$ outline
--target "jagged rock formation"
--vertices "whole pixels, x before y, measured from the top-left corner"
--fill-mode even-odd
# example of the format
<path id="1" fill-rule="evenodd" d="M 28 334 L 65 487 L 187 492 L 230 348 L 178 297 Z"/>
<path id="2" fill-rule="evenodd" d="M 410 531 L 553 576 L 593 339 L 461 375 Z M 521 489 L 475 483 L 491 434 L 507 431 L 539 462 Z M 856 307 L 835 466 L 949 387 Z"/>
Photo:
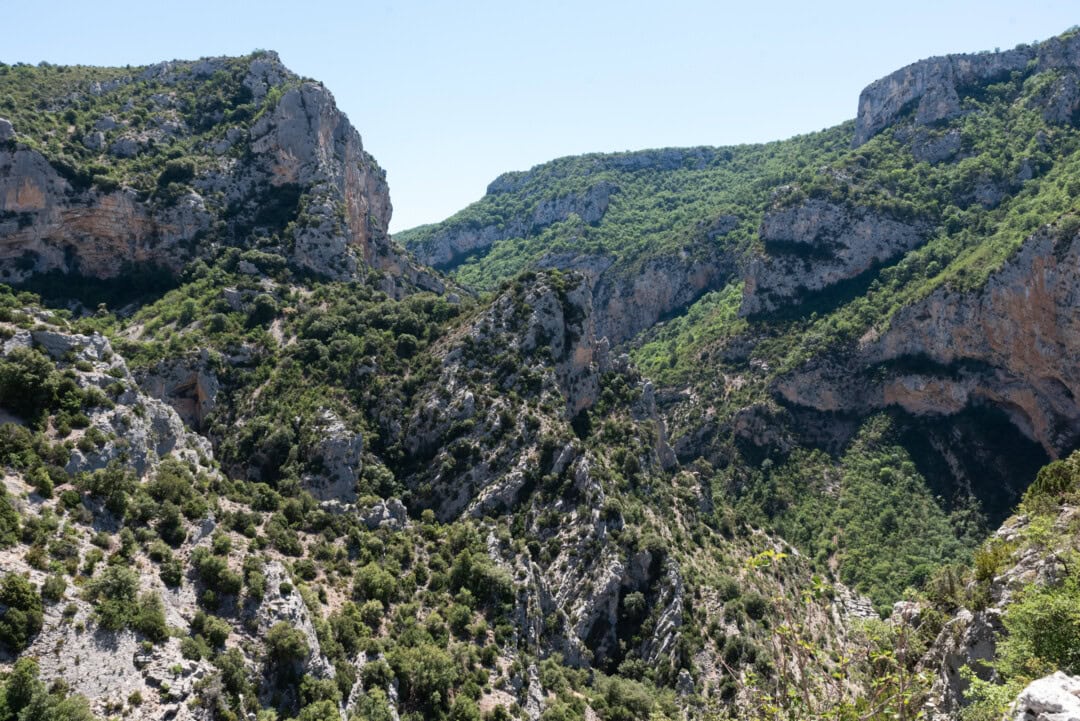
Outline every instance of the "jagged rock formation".
<path id="1" fill-rule="evenodd" d="M 306 474 L 302 479 L 303 484 L 318 500 L 351 503 L 356 499 L 356 481 L 362 469 L 363 438 L 359 433 L 352 432 L 333 412 L 325 410 L 317 417 L 317 425 L 310 431 L 316 439 L 314 449 L 311 453 L 317 467 L 321 469 L 319 473 Z"/>
<path id="2" fill-rule="evenodd" d="M 961 113 L 961 97 L 967 91 L 1008 77 L 1010 73 L 1053 70 L 1059 72 L 1054 82 L 1043 95 L 1040 104 L 1047 119 L 1056 122 L 1071 122 L 1080 106 L 1080 88 L 1077 84 L 1077 74 L 1080 69 L 1080 35 L 1074 33 L 1032 46 L 1020 46 L 1015 49 L 1002 52 L 951 55 L 922 60 L 905 67 L 867 86 L 860 95 L 853 144 L 857 148 L 915 107 L 914 117 L 916 125 L 929 125 L 955 117 Z"/>
<path id="3" fill-rule="evenodd" d="M 100 335 L 87 336 L 43 329 L 30 331 L 15 330 L 3 344 L 3 354 L 10 354 L 14 349 L 40 347 L 55 361 L 70 364 L 80 363 L 85 369 L 74 370 L 76 381 L 83 387 L 110 390 L 118 386 L 115 405 L 95 408 L 89 414 L 89 421 L 109 437 L 89 448 L 78 446 L 72 449 L 66 470 L 70 473 L 103 469 L 111 462 L 121 460 L 141 476 L 152 470 L 160 459 L 172 454 L 198 465 L 206 465 L 212 456 L 210 444 L 206 439 L 186 429 L 177 414 L 163 402 L 140 392 L 134 378 L 121 357 L 114 352 L 108 340 Z"/>
<path id="4" fill-rule="evenodd" d="M 945 625 L 921 661 L 921 668 L 934 675 L 930 693 L 930 705 L 936 712 L 935 718 L 948 719 L 964 704 L 964 695 L 970 688 L 970 682 L 964 675 L 964 670 L 970 670 L 976 677 L 985 681 L 995 677 L 991 664 L 995 657 L 998 638 L 1003 630 L 1001 622 L 1001 606 L 997 605 L 974 613 L 966 609 L 961 609 Z"/>
<path id="5" fill-rule="evenodd" d="M 592 287 L 592 303 L 598 335 L 614 345 L 630 339 L 672 313 L 687 306 L 706 292 L 720 287 L 734 275 L 735 269 L 733 259 L 720 253 L 703 259 L 685 250 L 677 255 L 651 258 L 633 273 L 607 272 L 614 263 L 614 258 L 563 253 L 546 255 L 537 262 L 538 267 L 577 271 L 584 274 Z"/>
<path id="6" fill-rule="evenodd" d="M 205 349 L 191 356 L 165 359 L 152 368 L 141 371 L 137 377 L 140 385 L 147 394 L 167 402 L 191 429 L 201 430 L 208 415 L 214 410 L 220 387 L 220 382 L 214 369 L 217 359 Z"/>
<path id="7" fill-rule="evenodd" d="M 965 605 L 947 610 L 945 622 L 933 627 L 940 629 L 919 663 L 919 668 L 931 674 L 933 681 L 925 707 L 933 721 L 952 719 L 979 698 L 971 696 L 972 686 L 964 668 L 980 680 L 999 684 L 1012 682 L 1018 695 L 1007 717 L 1013 719 L 1060 718 L 1053 713 L 1074 711 L 1080 704 L 1074 692 L 1075 679 L 1059 672 L 1028 683 L 1027 673 L 1019 689 L 1009 674 L 1015 673 L 1016 665 L 1002 664 L 999 654 L 1002 644 L 1017 627 L 1006 628 L 1014 604 L 1026 594 L 1061 588 L 1071 575 L 1066 559 L 1073 546 L 1072 528 L 1078 516 L 1072 490 L 1065 498 L 1051 492 L 1009 519 L 988 539 L 981 552 L 998 553 L 998 559 L 979 576 L 969 581 L 959 596 Z M 928 618 L 943 608 L 925 600 L 918 603 L 898 604 L 898 609 L 918 623 L 920 615 L 929 608 Z M 1075 453 L 1068 459 L 1055 463 L 1059 473 L 1074 474 L 1078 457 Z M 1055 633 L 1063 632 L 1050 620 Z M 900 613 L 894 613 L 892 621 L 897 622 Z"/>
<path id="8" fill-rule="evenodd" d="M 794 206 L 775 208 L 764 216 L 759 233 L 768 255 L 752 259 L 745 274 L 743 303 L 739 313 L 746 315 L 766 312 L 799 302 L 814 293 L 853 279 L 923 243 L 931 230 L 927 224 L 902 222 L 866 208 L 851 207 L 817 199 L 811 199 Z"/>
<path id="9" fill-rule="evenodd" d="M 538 443 L 545 428 L 527 424 L 520 408 L 503 397 L 484 397 L 496 389 L 510 389 L 521 383 L 563 408 L 564 421 L 591 407 L 600 392 L 600 374 L 611 368 L 606 341 L 596 336 L 588 287 L 580 276 L 555 277 L 539 274 L 528 286 L 502 295 L 445 349 L 440 375 L 416 406 L 402 437 L 408 453 L 423 459 L 447 454 L 446 440 L 460 437 L 459 445 L 477 448 L 483 439 L 519 435 L 518 445 L 499 448 L 497 454 L 472 462 L 464 474 L 441 472 L 438 466 L 422 469 L 415 483 L 425 482 L 438 497 L 438 514 L 445 519 L 454 518 L 468 507 L 478 515 L 494 507 L 509 507 L 526 482 L 528 468 L 535 463 Z M 568 447 L 556 460 L 556 473 L 563 472 L 579 453 Z M 473 369 L 491 375 L 488 388 L 463 381 Z"/>
<path id="10" fill-rule="evenodd" d="M 819 358 L 777 382 L 776 392 L 787 402 L 823 411 L 864 413 L 874 408 L 895 406 L 915 415 L 952 415 L 971 405 L 986 404 L 1002 409 L 1021 433 L 1040 444 L 1053 457 L 1074 446 L 1080 436 L 1080 412 L 1073 398 L 1080 390 L 1080 370 L 1071 351 L 1080 341 L 1075 304 L 1080 290 L 1077 269 L 1080 258 L 1080 237 L 1063 221 L 1062 229 L 1050 226 L 1032 235 L 1011 260 L 979 289 L 961 293 L 943 286 L 924 299 L 896 313 L 887 329 L 866 338 L 850 362 Z"/>
<path id="11" fill-rule="evenodd" d="M 154 65 L 91 91 L 101 102 L 139 82 L 161 89 L 154 97 L 160 126 L 151 131 L 137 131 L 135 118 L 103 116 L 85 143 L 94 148 L 109 146 L 108 154 L 121 160 L 160 152 L 157 148 L 178 142 L 193 143 L 199 162 L 162 171 L 152 192 L 124 187 L 113 189 L 67 168 L 63 172 L 39 151 L 19 142 L 18 128 L 11 129 L 0 152 L 0 259 L 4 281 L 16 282 L 48 270 L 111 279 L 129 266 L 157 266 L 176 272 L 206 251 L 206 243 L 249 244 L 254 236 L 263 239 L 265 250 L 283 256 L 295 269 L 334 279 L 355 279 L 364 267 L 387 271 L 391 289 L 405 282 L 440 289 L 440 281 L 410 263 L 391 241 L 387 231 L 392 211 L 384 172 L 364 150 L 359 136 L 322 84 L 302 80 L 286 69 L 272 52 L 249 57 L 237 90 L 254 108 L 255 120 L 227 123 L 220 115 L 211 121 L 225 126 L 208 134 L 185 99 L 185 93 L 215 92 L 212 84 L 235 69 L 236 59 L 218 58 Z"/>

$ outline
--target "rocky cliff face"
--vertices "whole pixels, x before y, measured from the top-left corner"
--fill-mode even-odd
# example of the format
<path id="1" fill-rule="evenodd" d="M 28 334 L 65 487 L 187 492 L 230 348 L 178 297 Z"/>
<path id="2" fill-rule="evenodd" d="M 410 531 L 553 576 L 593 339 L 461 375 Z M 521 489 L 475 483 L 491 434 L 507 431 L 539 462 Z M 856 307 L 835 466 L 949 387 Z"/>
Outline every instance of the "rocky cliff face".
<path id="1" fill-rule="evenodd" d="M 138 158 L 158 164 L 158 187 L 139 190 L 91 180 L 77 168 L 65 168 L 66 175 L 10 124 L 0 147 L 0 260 L 4 261 L 4 280 L 20 281 L 38 272 L 57 271 L 101 278 L 114 278 L 126 266 L 153 265 L 176 271 L 217 244 L 262 244 L 264 250 L 280 255 L 295 269 L 338 280 L 357 277 L 363 267 L 387 271 L 392 278 L 430 288 L 442 287 L 434 277 L 411 264 L 391 241 L 387 231 L 392 210 L 384 172 L 364 150 L 359 135 L 322 85 L 297 78 L 271 53 L 250 58 L 240 86 L 253 110 L 231 113 L 238 119 L 230 124 L 223 116 L 211 133 L 199 126 L 207 118 L 193 115 L 185 93 L 218 92 L 211 86 L 238 61 L 226 58 L 156 65 L 97 90 L 96 102 L 106 107 L 110 97 L 139 82 L 161 90 L 154 97 L 159 123 L 151 132 L 137 128 L 138 119 L 123 112 L 101 117 L 81 142 L 98 154 L 98 167 L 123 166 L 125 159 Z M 195 161 L 185 168 L 169 170 L 161 148 L 183 142 L 194 146 Z"/>
<path id="2" fill-rule="evenodd" d="M 321 85 L 307 82 L 284 92 L 275 106 L 250 128 L 251 150 L 257 159 L 252 185 L 266 182 L 272 187 L 298 186 L 304 190 L 301 200 L 310 216 L 294 233 L 293 259 L 301 268 L 339 279 L 353 276 L 360 261 L 377 268 L 390 267 L 394 261 L 388 235 L 391 207 L 385 174 L 363 149 L 359 134 L 336 107 L 332 95 Z"/>
<path id="3" fill-rule="evenodd" d="M 746 315 L 772 311 L 784 306 L 796 304 L 813 294 L 860 276 L 880 264 L 893 259 L 922 244 L 930 233 L 929 224 L 903 222 L 866 208 L 852 207 L 818 199 L 811 199 L 790 207 L 778 207 L 765 214 L 759 233 L 768 253 L 751 260 L 745 274 L 744 295 L 740 313 Z"/>
<path id="4" fill-rule="evenodd" d="M 497 224 L 478 226 L 471 223 L 451 224 L 411 248 L 418 260 L 427 265 L 442 269 L 451 268 L 469 256 L 487 250 L 498 241 L 538 232 L 555 223 L 565 221 L 574 214 L 584 223 L 592 224 L 600 221 L 606 213 L 612 197 L 618 192 L 618 186 L 602 180 L 581 192 L 540 199 L 530 213 L 513 217 Z"/>
<path id="5" fill-rule="evenodd" d="M 594 404 L 599 394 L 601 373 L 611 368 L 607 343 L 596 336 L 589 291 L 580 276 L 554 277 L 539 274 L 532 284 L 500 296 L 485 313 L 452 339 L 442 355 L 442 370 L 436 382 L 422 394 L 405 429 L 402 442 L 409 453 L 424 459 L 434 455 L 442 464 L 431 463 L 420 471 L 414 483 L 427 485 L 435 495 L 439 516 L 451 520 L 469 508 L 478 515 L 489 509 L 512 505 L 542 456 L 541 467 L 554 463 L 561 474 L 580 454 L 567 446 L 557 458 L 539 449 L 542 435 L 551 430 L 546 423 L 527 423 L 525 407 L 503 395 L 510 390 L 544 399 L 543 403 L 561 409 L 551 423 L 562 424 Z M 463 465 L 453 457 L 489 444 L 484 439 L 518 437 L 517 443 L 493 445 L 494 454 Z"/>
<path id="6" fill-rule="evenodd" d="M 212 218 L 201 195 L 189 193 L 170 208 L 153 209 L 141 202 L 135 192 L 123 189 L 107 193 L 93 189 L 79 190 L 59 174 L 39 152 L 16 147 L 0 151 L 0 259 L 5 267 L 0 272 L 8 282 L 18 282 L 38 273 L 56 270 L 102 278 L 115 277 L 126 264 L 155 265 L 177 271 L 193 256 L 192 243 L 211 228 Z"/>
<path id="7" fill-rule="evenodd" d="M 851 362 L 820 359 L 778 382 L 776 390 L 785 401 L 829 412 L 860 412 L 893 405 L 917 415 L 951 415 L 971 405 L 985 404 L 1002 409 L 1021 433 L 1039 443 L 1053 457 L 1074 446 L 1080 438 L 1080 413 L 1074 399 L 1080 388 L 1080 370 L 1071 351 L 1080 341 L 1076 303 L 1080 293 L 1080 238 L 1073 232 L 1050 226 L 1031 236 L 1006 266 L 992 275 L 984 287 L 964 294 L 943 286 L 924 300 L 898 312 L 885 332 L 865 338 Z"/>
<path id="8" fill-rule="evenodd" d="M 970 89 L 1004 79 L 1014 72 L 1023 73 L 1052 70 L 1058 74 L 1037 103 L 1047 119 L 1057 122 L 1071 122 L 1080 104 L 1080 89 L 1077 84 L 1077 73 L 1080 69 L 1080 36 L 1074 33 L 1031 46 L 1023 46 L 1004 52 L 950 55 L 923 60 L 905 67 L 867 86 L 860 94 L 853 146 L 860 146 L 914 108 L 915 125 L 930 125 L 961 114 L 961 97 Z"/>
<path id="9" fill-rule="evenodd" d="M 597 335 L 616 345 L 627 341 L 671 314 L 687 306 L 706 292 L 723 286 L 736 272 L 734 258 L 715 252 L 711 258 L 696 257 L 685 249 L 675 255 L 650 258 L 634 271 L 613 267 L 614 259 L 609 257 L 563 253 L 545 255 L 538 263 L 538 267 L 577 271 L 583 274 L 592 288 L 592 305 Z"/>
<path id="10" fill-rule="evenodd" d="M 214 410 L 221 385 L 214 367 L 219 360 L 205 349 L 193 355 L 162 360 L 152 368 L 141 371 L 138 375 L 139 384 L 149 396 L 166 401 L 190 428 L 201 430 L 209 414 Z"/>

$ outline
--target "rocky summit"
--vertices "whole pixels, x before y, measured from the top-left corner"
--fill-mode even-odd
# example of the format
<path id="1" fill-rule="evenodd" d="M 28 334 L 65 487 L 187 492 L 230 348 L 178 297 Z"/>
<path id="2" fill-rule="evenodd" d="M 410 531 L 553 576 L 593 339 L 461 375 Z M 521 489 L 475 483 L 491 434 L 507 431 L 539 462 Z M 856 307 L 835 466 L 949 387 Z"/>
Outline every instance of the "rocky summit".
<path id="1" fill-rule="evenodd" d="M 780 142 L 573 156 L 497 177 L 481 199 L 442 222 L 391 235 L 387 177 L 325 86 L 290 72 L 273 52 L 122 68 L 0 65 L 0 721 L 112 719 L 214 721 L 767 719 L 1050 720 L 1076 719 L 1080 705 L 1080 516 L 1080 33 L 1010 50 L 924 59 L 867 86 L 852 122 Z"/>

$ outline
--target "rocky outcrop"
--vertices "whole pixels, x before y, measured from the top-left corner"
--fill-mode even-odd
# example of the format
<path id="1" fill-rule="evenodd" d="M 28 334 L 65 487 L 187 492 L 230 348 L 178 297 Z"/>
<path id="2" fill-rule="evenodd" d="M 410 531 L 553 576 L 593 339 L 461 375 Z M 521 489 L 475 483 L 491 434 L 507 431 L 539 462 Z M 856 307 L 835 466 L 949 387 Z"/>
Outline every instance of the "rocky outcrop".
<path id="1" fill-rule="evenodd" d="M 918 161 L 933 164 L 940 163 L 955 157 L 962 147 L 962 137 L 959 129 L 953 128 L 940 133 L 927 128 L 920 128 L 903 139 L 909 143 L 913 157 Z"/>
<path id="2" fill-rule="evenodd" d="M 1010 712 L 1011 721 L 1080 721 L 1080 677 L 1069 676 L 1059 671 L 1030 683 L 1018 696 Z"/>
<path id="3" fill-rule="evenodd" d="M 352 277 L 359 261 L 382 268 L 393 264 L 387 229 L 390 221 L 391 207 L 385 173 L 363 149 L 360 136 L 337 107 L 330 92 L 319 83 L 305 82 L 284 92 L 274 108 L 262 116 L 250 129 L 250 147 L 256 158 L 255 165 L 272 187 L 297 186 L 303 190 L 307 218 L 294 233 L 293 261 L 301 268 L 337 279 Z"/>
<path id="4" fill-rule="evenodd" d="M 323 410 L 318 416 L 311 432 L 314 437 L 313 447 L 309 452 L 314 467 L 319 468 L 319 472 L 303 474 L 302 484 L 317 500 L 350 503 L 356 500 L 356 485 L 362 466 L 363 439 L 359 433 L 350 430 L 341 419 L 331 411 Z"/>
<path id="5" fill-rule="evenodd" d="M 25 148 L 0 151 L 0 279 L 7 282 L 21 281 L 34 274 L 56 270 L 102 278 L 113 278 L 128 265 L 152 265 L 177 270 L 193 257 L 190 248 L 195 238 L 209 229 L 213 219 L 201 195 L 191 192 L 170 206 L 153 208 L 140 200 L 135 192 L 124 189 L 106 193 L 94 188 L 79 190 L 59 174 L 39 152 Z"/>
<path id="6" fill-rule="evenodd" d="M 266 582 L 266 594 L 257 608 L 254 621 L 263 637 L 272 628 L 279 623 L 286 623 L 303 634 L 309 653 L 300 662 L 302 672 L 310 674 L 317 678 L 333 678 L 334 674 L 333 666 L 322 652 L 311 615 L 300 594 L 292 586 L 289 575 L 280 562 L 273 561 L 265 566 Z M 273 688 L 263 689 L 268 695 L 273 693 Z M 283 586 L 291 590 L 284 592 Z"/>
<path id="7" fill-rule="evenodd" d="M 141 388 L 149 395 L 164 401 L 174 409 L 187 426 L 196 430 L 202 429 L 208 414 L 214 410 L 221 385 L 215 370 L 215 359 L 205 348 L 192 356 L 164 359 L 151 368 L 138 372 L 137 377 Z"/>
<path id="8" fill-rule="evenodd" d="M 947 622 L 931 645 L 921 662 L 922 669 L 933 675 L 930 691 L 930 707 L 939 713 L 932 718 L 952 718 L 951 713 L 964 705 L 964 695 L 972 683 L 962 672 L 967 669 L 983 680 L 989 680 L 995 677 L 992 665 L 996 652 L 998 636 L 1003 632 L 1000 607 L 993 607 L 973 613 L 967 609 L 961 609 Z"/>
<path id="9" fill-rule="evenodd" d="M 739 217 L 724 214 L 708 225 L 694 241 L 676 252 L 652 257 L 635 266 L 625 263 L 618 264 L 613 256 L 569 253 L 550 253 L 537 260 L 536 267 L 573 271 L 583 274 L 592 289 L 592 306 L 597 335 L 615 346 L 628 340 L 662 320 L 689 306 L 707 292 L 722 287 L 737 275 L 737 264 L 732 254 L 718 252 L 715 248 L 716 240 L 729 233 L 738 225 Z"/>
<path id="10" fill-rule="evenodd" d="M 66 470 L 70 473 L 102 469 L 115 461 L 131 467 L 140 477 L 153 470 L 159 460 L 168 455 L 175 455 L 197 466 L 208 464 L 212 454 L 210 443 L 204 438 L 187 430 L 177 413 L 163 402 L 141 392 L 122 358 L 114 353 L 108 340 L 99 334 L 89 336 L 42 329 L 33 331 L 17 330 L 2 346 L 3 355 L 17 348 L 39 347 L 61 366 L 74 375 L 75 380 L 82 388 L 95 388 L 108 393 L 115 393 L 115 402 L 87 410 L 88 418 L 100 435 L 97 443 L 72 447 Z M 76 441 L 85 431 L 75 431 Z"/>
<path id="11" fill-rule="evenodd" d="M 1080 289 L 1080 234 L 1050 225 L 1027 239 L 1017 253 L 979 289 L 960 293 L 945 285 L 924 299 L 897 312 L 884 334 L 870 333 L 851 360 L 818 359 L 778 381 L 776 391 L 784 401 L 821 410 L 860 413 L 893 405 L 916 415 L 952 415 L 971 405 L 985 404 L 1001 409 L 1021 432 L 1055 456 L 1074 446 L 1080 437 L 1080 363 L 1074 350 L 1080 343 L 1080 313 L 1076 313 Z"/>
<path id="12" fill-rule="evenodd" d="M 103 716 L 137 694 L 143 701 L 125 708 L 125 716 L 136 721 L 148 721 L 168 718 L 177 721 L 192 721 L 206 719 L 206 715 L 186 703 L 195 695 L 195 686 L 215 672 L 210 661 L 187 659 L 182 655 L 180 638 L 172 638 L 148 650 L 140 645 L 139 638 L 133 631 L 110 632 L 96 627 L 92 606 L 71 593 L 62 604 L 52 604 L 47 608 L 44 629 L 26 654 L 39 660 L 43 680 L 63 682 L 71 689 L 88 697 L 95 711 Z M 74 614 L 64 616 L 65 605 L 74 610 Z"/>
<path id="13" fill-rule="evenodd" d="M 442 518 L 453 518 L 469 507 L 478 515 L 502 503 L 509 504 L 525 483 L 526 470 L 537 461 L 533 454 L 542 429 L 525 424 L 519 414 L 523 409 L 504 396 L 512 388 L 560 409 L 559 420 L 564 422 L 594 404 L 599 394 L 601 373 L 611 367 L 607 341 L 596 337 L 589 287 L 580 275 L 554 276 L 540 273 L 501 295 L 442 350 L 442 370 L 437 380 L 421 394 L 403 433 L 402 443 L 408 454 L 421 458 L 453 451 L 452 441 L 464 448 L 482 444 L 493 451 L 471 463 L 461 477 L 432 466 L 421 469 L 418 477 L 441 496 L 437 511 Z M 569 455 L 552 459 L 561 472 L 577 455 L 568 450 Z M 515 444 L 492 443 L 491 438 L 519 435 Z"/>
<path id="14" fill-rule="evenodd" d="M 0 280 L 16 282 L 49 270 L 110 279 L 134 266 L 155 266 L 176 272 L 203 251 L 199 244 L 212 236 L 217 243 L 249 244 L 252 236 L 279 240 L 278 245 L 263 242 L 264 250 L 283 256 L 298 271 L 339 280 L 357 278 L 364 267 L 387 271 L 389 293 L 409 284 L 442 291 L 441 281 L 412 263 L 391 240 L 387 230 L 392 210 L 384 172 L 364 149 L 359 135 L 322 84 L 302 80 L 286 69 L 272 52 L 249 57 L 242 85 L 252 99 L 254 120 L 231 122 L 225 115 L 211 119 L 222 131 L 204 135 L 205 118 L 188 119 L 185 107 L 176 101 L 176 87 L 200 93 L 203 84 L 232 69 L 233 58 L 210 58 L 192 63 L 164 63 L 144 69 L 137 78 L 159 91 L 150 98 L 157 114 L 154 127 L 136 132 L 124 117 L 103 116 L 82 139 L 83 146 L 105 152 L 118 162 L 155 151 L 160 159 L 158 188 L 149 193 L 93 182 L 21 143 L 10 129 L 0 148 Z M 155 149 L 182 140 L 193 147 L 194 174 L 169 183 L 165 154 Z M 99 94 L 108 93 L 134 80 L 122 78 Z"/>
<path id="15" fill-rule="evenodd" d="M 131 629 L 111 630 L 101 627 L 94 603 L 86 601 L 80 587 L 69 583 L 58 600 L 46 602 L 43 626 L 24 654 L 38 660 L 44 683 L 61 682 L 74 693 L 86 695 L 94 711 L 103 717 L 124 709 L 124 716 L 139 721 L 168 718 L 178 721 L 202 721 L 208 714 L 188 702 L 216 670 L 209 661 L 186 658 L 179 638 L 171 637 L 153 645 Z M 112 462 L 144 479 L 152 478 L 161 460 L 168 455 L 183 461 L 186 467 L 218 480 L 208 441 L 186 430 L 176 413 L 167 405 L 140 392 L 125 363 L 101 334 L 79 335 L 64 329 L 49 312 L 40 312 L 34 330 L 16 329 L 4 323 L 3 356 L 18 348 L 37 348 L 82 389 L 98 388 L 113 400 L 85 412 L 99 439 L 90 450 L 80 442 L 89 430 L 74 430 L 69 437 L 76 442 L 66 469 L 70 473 L 97 470 Z M 162 599 L 165 619 L 170 626 L 186 627 L 196 611 L 195 592 L 190 583 L 167 589 L 150 561 L 141 556 L 128 562 L 139 571 L 138 593 L 153 593 Z M 64 536 L 68 557 L 86 559 L 101 549 L 100 531 L 105 538 L 116 529 L 112 515 L 95 500 L 87 497 L 79 513 L 91 514 L 71 526 Z M 62 506 L 54 493 L 51 499 L 32 493 L 21 473 L 12 475 L 9 468 L 4 481 L 19 492 L 22 519 L 53 517 Z M 39 586 L 51 570 L 30 564 L 21 549 L 0 549 L 0 563 L 6 572 L 21 573 Z M 206 518 L 176 553 L 185 556 L 194 544 L 209 541 L 206 529 L 214 527 L 212 521 Z M 90 562 L 81 569 L 87 578 L 95 573 Z M 78 496 L 73 484 L 59 487 Z"/>
<path id="16" fill-rule="evenodd" d="M 736 269 L 733 259 L 728 256 L 697 257 L 686 249 L 678 253 L 650 259 L 637 271 L 608 274 L 600 277 L 595 286 L 593 303 L 596 310 L 597 333 L 615 345 L 627 340 L 691 304 L 707 292 L 722 287 L 734 276 Z"/>
<path id="17" fill-rule="evenodd" d="M 539 199 L 528 213 L 487 225 L 477 225 L 470 221 L 462 223 L 449 222 L 431 236 L 411 245 L 410 249 L 422 263 L 438 268 L 451 268 L 470 255 L 487 250 L 497 241 L 534 234 L 555 223 L 562 222 L 575 215 L 584 223 L 595 224 L 602 219 L 619 187 L 607 181 L 601 181 L 580 192 Z"/>
<path id="18" fill-rule="evenodd" d="M 367 508 L 359 509 L 358 514 L 363 524 L 370 530 L 384 529 L 393 530 L 400 530 L 405 528 L 408 519 L 407 514 L 407 509 L 401 501 L 395 498 L 381 500 Z"/>
<path id="19" fill-rule="evenodd" d="M 797 205 L 775 208 L 764 216 L 759 233 L 767 254 L 751 260 L 745 275 L 744 294 L 740 314 L 747 315 L 773 311 L 781 307 L 798 303 L 810 295 L 852 279 L 924 243 L 930 232 L 929 224 L 905 222 L 867 208 L 842 205 L 819 199 L 809 199 Z"/>
<path id="20" fill-rule="evenodd" d="M 1076 74 L 1080 69 L 1080 34 L 1073 33 L 1032 46 L 1022 46 L 1003 52 L 952 55 L 931 58 L 911 64 L 867 86 L 860 95 L 853 142 L 854 147 L 860 146 L 913 109 L 915 125 L 928 125 L 955 117 L 961 113 L 961 96 L 972 88 L 1008 78 L 1014 72 L 1058 71 L 1058 78 L 1037 102 L 1048 120 L 1070 123 L 1080 103 L 1080 89 Z"/>
<path id="21" fill-rule="evenodd" d="M 1049 526 L 1040 527 L 1053 529 L 1048 539 L 1030 544 L 1031 534 L 1045 534 L 1046 530 L 1037 530 L 1032 516 L 1024 515 L 1012 516 L 996 531 L 992 543 L 998 543 L 1000 548 L 1013 547 L 985 589 L 985 607 L 980 610 L 958 609 L 944 625 L 919 662 L 919 669 L 932 675 L 932 683 L 926 705 L 928 717 L 934 721 L 947 721 L 957 717 L 957 713 L 967 702 L 964 696 L 971 684 L 962 671 L 965 667 L 983 681 L 1001 681 L 993 665 L 1000 640 L 1007 634 L 1002 620 L 1018 593 L 1033 586 L 1053 586 L 1061 583 L 1069 571 L 1061 558 L 1071 543 L 1071 529 L 1077 518 L 1077 508 L 1064 503 L 1059 509 L 1057 515 Z M 1055 675 L 1035 682 L 1018 697 L 1012 718 L 1022 721 L 1032 721 L 1051 709 L 1040 706 L 1040 701 L 1055 698 L 1054 688 L 1063 688 L 1059 682 L 1072 686 L 1072 681 Z M 916 613 L 918 604 L 907 604 Z M 1023 716 L 1028 710 L 1033 715 Z"/>

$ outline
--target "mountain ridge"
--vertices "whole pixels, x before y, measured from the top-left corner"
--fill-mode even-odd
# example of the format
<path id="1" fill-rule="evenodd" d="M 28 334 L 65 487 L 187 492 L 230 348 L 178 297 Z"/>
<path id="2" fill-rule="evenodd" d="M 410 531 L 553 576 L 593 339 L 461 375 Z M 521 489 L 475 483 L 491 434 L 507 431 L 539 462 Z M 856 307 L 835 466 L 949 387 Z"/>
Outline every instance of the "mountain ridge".
<path id="1" fill-rule="evenodd" d="M 1033 598 L 1068 604 L 1068 508 L 1076 493 L 1075 448 L 1075 253 L 1080 137 L 1071 108 L 1080 61 L 1074 32 L 1007 54 L 924 60 L 868 87 L 857 120 L 783 142 L 725 148 L 671 149 L 565 158 L 495 179 L 484 199 L 445 222 L 397 235 L 412 256 L 387 233 L 391 207 L 384 174 L 323 86 L 290 74 L 272 52 L 118 70 L 0 65 L 0 217 L 0 269 L 11 284 L 0 285 L 0 459 L 6 471 L 0 501 L 0 721 L 123 715 L 138 719 L 375 719 L 886 718 L 994 718 L 1032 681 L 1022 703 L 1035 705 L 1041 676 L 1080 668 L 1032 631 Z M 1015 506 L 1024 514 L 992 532 Z"/>

